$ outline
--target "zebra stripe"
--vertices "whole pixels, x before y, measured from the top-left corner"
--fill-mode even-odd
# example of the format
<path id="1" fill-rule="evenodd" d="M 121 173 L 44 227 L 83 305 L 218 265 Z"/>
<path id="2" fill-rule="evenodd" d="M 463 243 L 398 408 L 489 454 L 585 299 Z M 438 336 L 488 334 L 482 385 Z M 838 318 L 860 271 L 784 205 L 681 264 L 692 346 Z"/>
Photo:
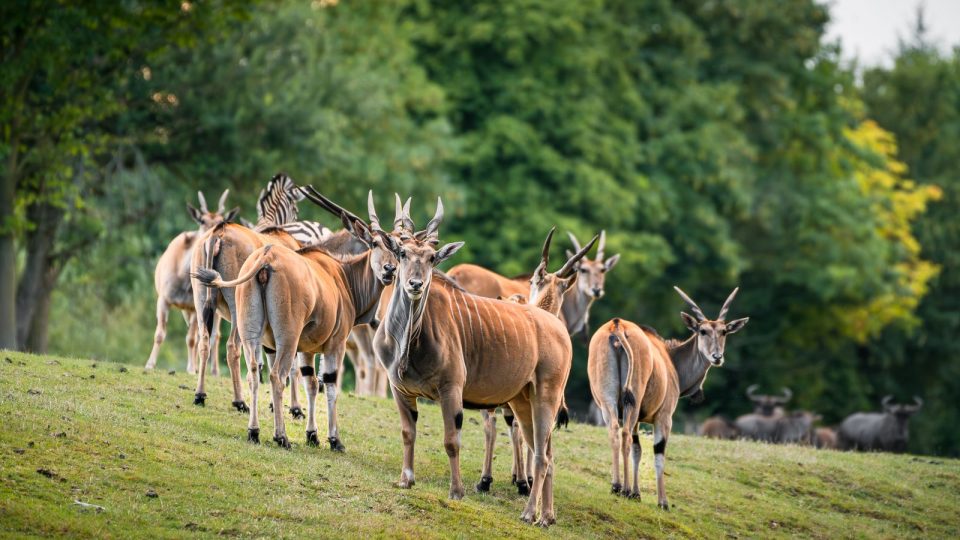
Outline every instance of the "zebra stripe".
<path id="1" fill-rule="evenodd" d="M 279 226 L 296 221 L 298 214 L 296 202 L 304 198 L 303 194 L 290 177 L 280 172 L 272 178 L 265 189 L 261 191 L 257 206 L 258 214 L 257 229 L 273 226 Z"/>
<path id="2" fill-rule="evenodd" d="M 319 243 L 332 234 L 331 231 L 319 223 L 311 221 L 294 221 L 296 222 L 287 223 L 280 226 L 281 229 L 289 234 L 302 246 L 307 246 Z"/>

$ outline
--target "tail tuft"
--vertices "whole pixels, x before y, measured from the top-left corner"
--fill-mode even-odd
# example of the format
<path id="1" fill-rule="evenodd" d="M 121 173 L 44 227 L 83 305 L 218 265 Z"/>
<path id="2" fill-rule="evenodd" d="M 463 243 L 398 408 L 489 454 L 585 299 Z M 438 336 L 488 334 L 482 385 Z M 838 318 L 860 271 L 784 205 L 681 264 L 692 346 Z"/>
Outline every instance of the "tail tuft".
<path id="1" fill-rule="evenodd" d="M 217 280 L 220 280 L 220 274 L 214 270 L 207 268 L 201 268 L 194 272 L 190 276 L 207 286 L 213 286 L 212 283 Z"/>
<path id="2" fill-rule="evenodd" d="M 216 310 L 211 306 L 205 306 L 203 309 L 202 317 L 204 325 L 208 334 L 211 333 L 213 328 Z"/>
<path id="3" fill-rule="evenodd" d="M 623 395 L 623 404 L 624 408 L 628 407 L 632 407 L 636 406 L 636 398 L 631 390 L 627 389 Z"/>
<path id="4" fill-rule="evenodd" d="M 556 429 L 560 429 L 562 427 L 568 427 L 570 419 L 569 416 L 569 412 L 566 405 L 562 405 L 558 413 L 556 424 Z"/>

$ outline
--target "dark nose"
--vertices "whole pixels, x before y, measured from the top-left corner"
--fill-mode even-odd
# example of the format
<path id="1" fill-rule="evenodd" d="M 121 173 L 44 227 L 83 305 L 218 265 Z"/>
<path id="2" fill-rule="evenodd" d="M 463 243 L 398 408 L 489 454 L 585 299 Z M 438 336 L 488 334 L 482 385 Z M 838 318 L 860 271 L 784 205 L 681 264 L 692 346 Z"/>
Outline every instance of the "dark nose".
<path id="1" fill-rule="evenodd" d="M 396 270 L 396 266 L 392 264 L 386 264 L 383 269 L 390 273 L 392 273 Z"/>
<path id="2" fill-rule="evenodd" d="M 716 353 L 712 353 L 712 356 L 714 360 L 718 360 L 719 361 L 723 357 L 722 353 L 714 352 Z"/>
<path id="3" fill-rule="evenodd" d="M 598 287 L 594 287 L 592 290 L 594 296 L 600 296 L 602 292 L 602 289 Z"/>
<path id="4" fill-rule="evenodd" d="M 407 282 L 409 283 L 408 284 L 409 288 L 415 291 L 419 291 L 422 287 L 424 283 L 420 280 L 416 280 L 412 279 Z"/>

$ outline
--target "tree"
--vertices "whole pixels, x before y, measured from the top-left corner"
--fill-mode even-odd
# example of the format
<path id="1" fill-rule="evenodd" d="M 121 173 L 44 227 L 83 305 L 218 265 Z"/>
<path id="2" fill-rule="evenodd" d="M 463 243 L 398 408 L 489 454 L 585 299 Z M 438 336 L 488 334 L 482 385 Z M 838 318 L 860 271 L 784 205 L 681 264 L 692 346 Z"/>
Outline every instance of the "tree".
<path id="1" fill-rule="evenodd" d="M 73 244 L 57 245 L 67 219 L 83 206 L 81 195 L 86 184 L 97 177 L 97 161 L 112 133 L 107 122 L 127 106 L 123 83 L 143 59 L 173 43 L 184 45 L 195 42 L 216 21 L 230 20 L 244 9 L 242 4 L 149 2 L 96 1 L 83 3 L 31 2 L 5 2 L 1 9 L 4 70 L 0 76 L 0 156 L 5 161 L 0 208 L 0 348 L 44 347 L 50 293 L 67 261 L 94 241 L 96 236 L 68 234 Z M 16 289 L 16 237 L 25 235 L 25 267 Z"/>
<path id="2" fill-rule="evenodd" d="M 899 143 L 899 155 L 918 184 L 927 188 L 942 190 L 942 197 L 919 217 L 913 227 L 923 256 L 944 269 L 931 282 L 929 294 L 924 297 L 916 311 L 917 325 L 890 327 L 870 341 L 866 351 L 870 361 L 863 368 L 884 371 L 886 379 L 877 383 L 877 395 L 893 393 L 904 399 L 916 394 L 926 399 L 925 410 L 913 421 L 912 446 L 921 451 L 960 455 L 960 437 L 952 427 L 960 420 L 960 411 L 955 398 L 960 389 L 960 372 L 954 359 L 956 355 L 956 337 L 960 333 L 960 277 L 954 269 L 960 267 L 960 225 L 956 218 L 960 208 L 960 49 L 955 48 L 952 55 L 944 56 L 927 40 L 921 12 L 917 19 L 913 36 L 901 43 L 892 68 L 876 67 L 864 71 L 862 92 L 867 112 L 879 125 L 895 134 Z"/>

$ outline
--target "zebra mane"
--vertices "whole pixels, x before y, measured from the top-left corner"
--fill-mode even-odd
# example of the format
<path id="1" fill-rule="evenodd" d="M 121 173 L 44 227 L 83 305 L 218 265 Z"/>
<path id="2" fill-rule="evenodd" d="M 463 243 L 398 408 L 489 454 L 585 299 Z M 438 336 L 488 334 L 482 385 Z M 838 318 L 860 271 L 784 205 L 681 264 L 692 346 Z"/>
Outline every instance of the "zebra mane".
<path id="1" fill-rule="evenodd" d="M 261 191 L 257 204 L 258 219 L 256 229 L 260 233 L 265 227 L 277 226 L 297 220 L 298 212 L 295 196 L 293 192 L 297 189 L 292 178 L 283 173 L 278 173 L 268 183 L 265 189 Z"/>

